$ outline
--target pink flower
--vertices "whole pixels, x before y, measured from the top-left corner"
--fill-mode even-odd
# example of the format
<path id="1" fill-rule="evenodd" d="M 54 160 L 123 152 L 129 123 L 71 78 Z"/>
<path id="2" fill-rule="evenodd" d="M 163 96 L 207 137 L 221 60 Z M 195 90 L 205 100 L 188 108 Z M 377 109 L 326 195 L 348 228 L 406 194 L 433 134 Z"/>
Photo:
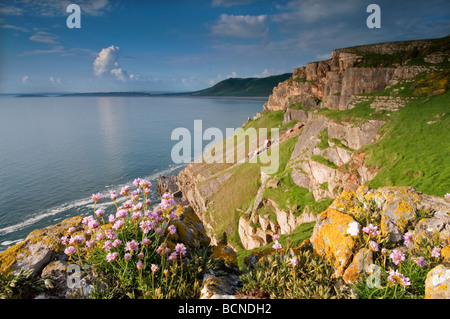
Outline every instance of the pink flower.
<path id="1" fill-rule="evenodd" d="M 420 258 L 416 259 L 416 261 L 415 261 L 417 265 L 421 266 L 419 267 L 424 267 L 427 263 L 424 258 L 425 257 L 418 257 Z"/>
<path id="2" fill-rule="evenodd" d="M 147 245 L 151 244 L 152 241 L 146 237 L 145 236 L 142 242 L 142 244 L 147 246 Z"/>
<path id="3" fill-rule="evenodd" d="M 129 193 L 129 187 L 127 186 L 125 186 L 121 188 L 120 195 L 125 196 Z"/>
<path id="4" fill-rule="evenodd" d="M 378 227 L 373 225 L 374 224 L 369 224 L 369 225 L 363 228 L 362 231 L 370 235 L 374 236 L 379 234 L 380 232 L 378 231 Z"/>
<path id="5" fill-rule="evenodd" d="M 412 233 L 408 232 L 406 233 L 405 233 L 403 237 L 404 239 L 404 243 L 406 247 L 410 248 L 412 245 L 413 244 L 411 238 L 412 240 Z"/>
<path id="6" fill-rule="evenodd" d="M 279 235 L 276 235 L 276 234 L 272 236 L 272 238 L 275 242 L 276 241 L 279 239 Z"/>
<path id="7" fill-rule="evenodd" d="M 113 252 L 115 253 L 108 253 L 106 256 L 106 260 L 109 262 L 111 262 L 115 260 L 117 256 L 117 252 Z"/>
<path id="8" fill-rule="evenodd" d="M 175 247 L 175 251 L 179 254 L 184 255 L 186 254 L 186 246 L 182 243 L 177 243 Z"/>
<path id="9" fill-rule="evenodd" d="M 282 248 L 282 245 L 277 241 L 279 240 L 276 240 L 274 245 L 272 247 L 273 249 L 278 250 Z"/>
<path id="10" fill-rule="evenodd" d="M 89 249 L 90 248 L 94 247 L 96 243 L 95 240 L 88 240 L 90 241 L 86 241 L 86 245 Z"/>
<path id="11" fill-rule="evenodd" d="M 99 227 L 100 225 L 100 223 L 96 220 L 91 220 L 88 224 L 88 228 L 91 229 L 95 229 Z"/>
<path id="12" fill-rule="evenodd" d="M 92 199 L 95 203 L 101 200 L 103 197 L 101 193 L 95 193 L 97 194 L 92 194 L 91 197 Z"/>
<path id="13" fill-rule="evenodd" d="M 105 238 L 105 234 L 102 232 L 100 232 L 96 234 L 96 240 L 99 241 L 103 240 Z"/>
<path id="14" fill-rule="evenodd" d="M 67 236 L 62 236 L 60 239 L 62 244 L 65 245 L 67 245 L 69 243 L 68 238 Z"/>
<path id="15" fill-rule="evenodd" d="M 109 228 L 106 232 L 106 237 L 109 239 L 115 239 L 117 238 L 117 234 L 114 230 L 110 229 Z M 99 238 L 98 240 L 100 240 Z"/>
<path id="16" fill-rule="evenodd" d="M 397 270 L 393 271 L 392 269 L 389 273 L 388 281 L 394 284 L 400 283 L 399 284 L 404 287 L 411 285 L 410 280 L 410 278 L 406 277 Z"/>
<path id="17" fill-rule="evenodd" d="M 296 257 L 294 255 L 294 257 L 289 260 L 289 261 L 294 268 L 298 265 L 298 261 Z"/>
<path id="18" fill-rule="evenodd" d="M 140 186 L 145 189 L 147 189 L 151 187 L 152 185 L 150 181 L 145 180 L 141 180 L 139 184 L 139 186 Z"/>
<path id="19" fill-rule="evenodd" d="M 116 213 L 116 217 L 119 218 L 124 218 L 128 215 L 128 211 L 125 209 L 120 209 L 122 210 L 118 210 Z"/>
<path id="20" fill-rule="evenodd" d="M 116 248 L 122 243 L 120 239 L 116 239 L 112 244 L 112 246 Z"/>
<path id="21" fill-rule="evenodd" d="M 378 250 L 379 252 L 379 247 L 377 243 L 374 241 L 369 241 L 369 244 L 372 250 L 377 252 Z"/>
<path id="22" fill-rule="evenodd" d="M 109 221 L 109 223 L 113 224 L 115 221 L 115 216 L 112 214 L 110 214 L 108 219 Z"/>
<path id="23" fill-rule="evenodd" d="M 168 228 L 169 233 L 172 235 L 176 233 L 176 229 L 174 225 L 170 225 Z"/>
<path id="24" fill-rule="evenodd" d="M 141 179 L 140 178 L 136 178 L 133 182 L 133 185 L 137 187 L 139 186 Z"/>
<path id="25" fill-rule="evenodd" d="M 125 253 L 124 256 L 125 261 L 126 260 L 130 260 L 131 258 L 131 254 L 129 253 Z"/>
<path id="26" fill-rule="evenodd" d="M 169 193 L 164 193 L 161 197 L 163 198 L 161 199 L 168 200 L 171 198 L 171 194 Z"/>
<path id="27" fill-rule="evenodd" d="M 118 230 L 122 227 L 125 222 L 122 220 L 117 220 L 112 227 L 113 229 Z"/>
<path id="28" fill-rule="evenodd" d="M 141 212 L 136 212 L 132 214 L 131 218 L 135 221 L 139 220 L 142 216 Z"/>
<path id="29" fill-rule="evenodd" d="M 171 260 L 172 261 L 177 259 L 177 254 L 178 253 L 174 252 L 173 253 L 169 255 L 168 260 Z"/>
<path id="30" fill-rule="evenodd" d="M 141 229 L 144 233 L 145 234 L 147 234 L 150 230 L 154 228 L 154 224 L 150 221 L 141 221 L 139 224 L 139 225 Z"/>
<path id="31" fill-rule="evenodd" d="M 75 228 L 73 227 L 69 227 L 67 231 L 68 234 L 71 234 L 75 232 Z"/>
<path id="32" fill-rule="evenodd" d="M 396 249 L 390 254 L 390 257 L 396 266 L 397 265 L 398 265 L 405 260 L 405 254 L 404 254 L 400 251 Z"/>
<path id="33" fill-rule="evenodd" d="M 142 270 L 144 268 L 144 264 L 140 261 L 139 260 L 136 264 L 136 268 L 140 270 Z"/>
<path id="34" fill-rule="evenodd" d="M 137 251 L 138 249 L 139 243 L 134 240 L 131 241 L 126 243 L 125 248 L 126 251 Z"/>
<path id="35" fill-rule="evenodd" d="M 153 273 L 157 271 L 159 269 L 158 265 L 154 264 L 151 265 L 151 270 Z"/>
<path id="36" fill-rule="evenodd" d="M 450 193 L 447 193 L 443 196 L 447 199 L 450 199 Z"/>
<path id="37" fill-rule="evenodd" d="M 102 217 L 104 215 L 105 211 L 101 209 L 99 209 L 95 211 L 96 216 L 98 217 Z"/>
<path id="38" fill-rule="evenodd" d="M 110 250 L 113 246 L 111 241 L 109 240 L 105 241 L 105 242 L 102 248 L 106 251 L 109 252 Z"/>
<path id="39" fill-rule="evenodd" d="M 110 198 L 113 202 L 114 201 L 116 200 L 118 196 L 115 190 L 111 190 L 113 191 L 110 191 Z"/>
<path id="40" fill-rule="evenodd" d="M 84 242 L 85 240 L 85 238 L 81 235 L 77 235 L 73 237 L 75 243 L 79 244 Z"/>
<path id="41" fill-rule="evenodd" d="M 75 247 L 71 246 L 70 246 L 68 247 L 64 250 L 64 252 L 67 256 L 68 255 L 74 254 L 76 251 Z"/>
<path id="42" fill-rule="evenodd" d="M 431 254 L 431 257 L 435 257 L 436 258 L 440 257 L 441 253 L 440 255 L 441 249 L 437 247 L 434 247 Z"/>

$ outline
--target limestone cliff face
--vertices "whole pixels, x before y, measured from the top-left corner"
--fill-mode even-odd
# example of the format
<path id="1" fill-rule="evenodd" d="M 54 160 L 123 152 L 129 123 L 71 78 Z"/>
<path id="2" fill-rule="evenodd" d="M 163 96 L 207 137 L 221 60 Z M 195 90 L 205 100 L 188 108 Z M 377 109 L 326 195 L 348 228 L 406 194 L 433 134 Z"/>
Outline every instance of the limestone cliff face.
<path id="1" fill-rule="evenodd" d="M 365 54 L 391 55 L 403 52 L 415 52 L 426 49 L 432 46 L 434 42 L 426 41 L 408 42 L 384 43 L 351 48 L 338 49 L 333 51 L 330 60 L 309 63 L 293 71 L 292 79 L 281 83 L 274 89 L 272 94 L 264 105 L 264 111 L 286 110 L 292 103 L 307 101 L 311 96 L 320 99 L 322 107 L 340 110 L 352 108 L 352 99 L 354 95 L 382 90 L 396 83 L 401 79 L 412 78 L 424 71 L 425 66 L 411 66 L 406 64 L 409 60 L 406 53 L 404 59 L 387 67 L 381 65 L 365 67 L 368 63 Z M 448 58 L 448 54 L 438 52 L 423 58 L 431 63 L 437 63 L 443 59 Z"/>

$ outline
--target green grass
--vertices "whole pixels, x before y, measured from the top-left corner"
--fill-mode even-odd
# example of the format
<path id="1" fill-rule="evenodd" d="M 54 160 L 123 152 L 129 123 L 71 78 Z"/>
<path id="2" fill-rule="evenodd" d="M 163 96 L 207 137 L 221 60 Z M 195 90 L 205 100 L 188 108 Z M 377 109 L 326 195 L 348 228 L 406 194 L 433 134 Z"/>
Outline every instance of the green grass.
<path id="1" fill-rule="evenodd" d="M 429 98 L 422 97 L 410 102 L 399 111 L 394 113 L 391 120 L 382 128 L 387 132 L 379 142 L 367 148 L 366 165 L 378 168 L 378 174 L 370 183 L 371 187 L 377 188 L 383 186 L 411 186 L 425 193 L 441 196 L 450 191 L 450 167 L 449 163 L 450 153 L 450 141 L 447 136 L 450 129 L 449 110 L 450 92 Z"/>
<path id="2" fill-rule="evenodd" d="M 369 120 L 385 120 L 389 117 L 386 115 L 387 111 L 377 112 L 369 106 L 374 100 L 374 98 L 363 102 L 358 103 L 354 108 L 347 110 L 332 110 L 327 108 L 323 108 L 318 111 L 318 114 L 324 115 L 328 118 L 338 122 L 349 122 L 356 125 L 365 122 Z"/>
<path id="3" fill-rule="evenodd" d="M 338 169 L 339 167 L 337 165 L 330 161 L 319 155 L 312 155 L 311 157 L 311 161 L 312 160 L 325 165 L 329 167 L 334 169 Z"/>

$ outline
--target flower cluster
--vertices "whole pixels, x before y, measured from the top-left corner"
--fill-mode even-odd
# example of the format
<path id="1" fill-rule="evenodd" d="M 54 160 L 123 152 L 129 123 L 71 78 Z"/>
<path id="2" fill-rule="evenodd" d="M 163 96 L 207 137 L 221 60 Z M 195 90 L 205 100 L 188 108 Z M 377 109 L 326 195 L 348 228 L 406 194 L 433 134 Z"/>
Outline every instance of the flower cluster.
<path id="1" fill-rule="evenodd" d="M 119 193 L 123 198 L 119 205 L 117 191 L 110 191 L 110 198 L 115 206 L 115 212 L 111 213 L 105 222 L 106 212 L 102 209 L 96 209 L 96 204 L 104 198 L 101 193 L 93 194 L 91 198 L 94 202 L 94 214 L 83 218 L 84 231 L 78 232 L 69 228 L 67 236 L 61 237 L 61 242 L 66 247 L 64 251 L 72 261 L 81 264 L 87 263 L 95 264 L 93 257 L 98 264 L 98 258 L 102 258 L 112 271 L 124 276 L 133 269 L 137 270 L 142 281 L 143 272 L 151 271 L 153 281 L 159 269 L 163 269 L 162 273 L 167 277 L 169 262 L 177 263 L 179 257 L 180 263 L 188 250 L 182 242 L 174 245 L 168 241 L 168 236 L 176 234 L 177 228 L 170 222 L 182 213 L 182 207 L 177 206 L 171 195 L 167 193 L 162 195 L 161 203 L 152 209 L 150 205 L 151 201 L 148 197 L 152 185 L 149 181 L 141 179 L 135 179 L 133 185 L 137 187 L 133 191 L 127 186 L 123 187 Z"/>

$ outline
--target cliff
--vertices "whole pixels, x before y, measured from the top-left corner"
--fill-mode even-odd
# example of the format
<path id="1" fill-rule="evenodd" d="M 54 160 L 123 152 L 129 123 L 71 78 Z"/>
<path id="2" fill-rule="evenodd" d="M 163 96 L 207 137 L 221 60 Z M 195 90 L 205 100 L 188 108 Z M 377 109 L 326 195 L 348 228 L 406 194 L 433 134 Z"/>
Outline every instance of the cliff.
<path id="1" fill-rule="evenodd" d="M 261 165 L 251 165 L 247 162 L 228 164 L 192 163 L 178 175 L 177 181 L 184 198 L 196 211 L 214 243 L 224 231 L 231 237 L 230 241 L 236 249 L 250 249 L 270 244 L 273 235 L 289 234 L 303 223 L 317 220 L 317 214 L 345 189 L 355 191 L 363 184 L 372 183 L 376 186 L 405 185 L 420 186 L 427 176 L 443 176 L 426 182 L 441 186 L 421 189 L 442 196 L 449 185 L 444 176 L 449 176 L 448 164 L 437 167 L 427 160 L 437 155 L 446 157 L 449 148 L 446 142 L 438 147 L 439 130 L 445 130 L 448 122 L 448 102 L 450 37 L 439 39 L 386 43 L 334 50 L 330 60 L 310 63 L 294 70 L 292 78 L 280 83 L 264 105 L 264 111 L 243 125 L 243 129 L 276 127 L 280 129 L 279 151 L 280 168 L 276 174 L 263 174 Z M 416 139 L 415 134 L 426 133 L 437 147 L 431 149 L 430 144 Z M 406 166 L 400 169 L 396 162 L 401 157 Z M 414 161 L 419 149 L 424 156 Z M 248 148 L 248 155 L 260 151 Z M 397 142 L 399 135 L 404 143 Z M 428 163 L 421 163 L 424 157 Z"/>

